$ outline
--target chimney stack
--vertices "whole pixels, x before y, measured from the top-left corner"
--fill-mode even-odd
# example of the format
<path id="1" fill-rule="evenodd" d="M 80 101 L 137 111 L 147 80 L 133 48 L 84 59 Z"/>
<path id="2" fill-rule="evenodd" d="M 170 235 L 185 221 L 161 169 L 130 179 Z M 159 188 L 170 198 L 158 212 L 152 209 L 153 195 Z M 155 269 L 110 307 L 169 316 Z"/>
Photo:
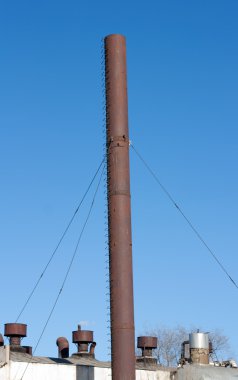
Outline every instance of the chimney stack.
<path id="1" fill-rule="evenodd" d="M 132 263 L 131 211 L 130 198 L 129 148 L 128 113 L 127 88 L 126 51 L 126 42 L 125 37 L 119 34 L 113 34 L 108 36 L 104 39 L 105 55 L 105 77 L 106 99 L 106 127 L 107 173 L 108 218 L 109 248 L 110 292 L 111 338 L 112 374 L 113 380 L 135 380 L 135 349 L 134 318 L 133 286 Z"/>
<path id="2" fill-rule="evenodd" d="M 81 326 L 79 324 L 78 326 L 78 330 L 72 332 L 72 342 L 76 344 L 78 348 L 78 353 L 72 355 L 75 356 L 86 357 L 90 357 L 94 358 L 95 357 L 94 352 L 96 344 L 96 342 L 94 342 L 93 335 L 93 331 L 85 330 L 81 330 Z M 90 343 L 90 347 L 89 349 L 89 345 Z"/>
<path id="3" fill-rule="evenodd" d="M 8 337 L 9 339 L 10 348 L 12 351 L 16 351 L 20 352 L 29 353 L 31 352 L 31 347 L 29 346 L 21 346 L 21 340 L 25 337 L 27 336 L 27 326 L 26 324 L 16 323 L 6 323 L 5 326 L 4 336 Z"/>
<path id="4" fill-rule="evenodd" d="M 142 336 L 137 338 L 137 348 L 140 348 L 142 351 L 142 355 L 141 357 L 137 357 L 137 362 L 142 362 L 146 364 L 155 364 L 157 363 L 157 359 L 152 356 L 152 350 L 157 348 L 157 346 L 158 342 L 157 337 L 147 336 Z"/>

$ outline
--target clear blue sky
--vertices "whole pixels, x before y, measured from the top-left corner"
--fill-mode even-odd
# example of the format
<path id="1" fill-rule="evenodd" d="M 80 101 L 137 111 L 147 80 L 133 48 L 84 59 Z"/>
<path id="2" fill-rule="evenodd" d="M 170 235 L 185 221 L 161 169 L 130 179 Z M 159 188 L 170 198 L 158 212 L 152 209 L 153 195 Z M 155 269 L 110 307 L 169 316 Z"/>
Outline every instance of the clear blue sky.
<path id="1" fill-rule="evenodd" d="M 236 0 L 165 1 L 127 2 L 97 1 L 93 2 L 38 0 L 0 2 L 0 35 L 1 47 L 0 70 L 0 163 L 1 185 L 0 212 L 1 236 L 0 242 L 2 287 L 0 329 L 3 333 L 3 323 L 14 321 L 25 299 L 49 257 L 100 161 L 103 153 L 103 117 L 101 51 L 101 39 L 109 33 L 123 33 L 127 39 L 130 136 L 132 141 L 237 282 L 238 212 L 237 194 L 238 96 L 238 4 Z M 196 326 L 208 331 L 219 328 L 230 337 L 233 355 L 238 358 L 238 338 L 237 317 L 238 291 L 227 279 L 211 257 L 131 151 L 131 176 L 136 334 L 141 334 L 148 327 L 182 324 L 187 327 Z M 37 352 L 41 355 L 57 356 L 55 341 L 58 336 L 65 335 L 71 342 L 71 333 L 80 321 L 87 321 L 86 328 L 95 330 L 97 358 L 107 359 L 107 315 L 104 223 L 105 197 L 102 185 L 69 279 Z M 59 288 L 92 197 L 92 191 L 87 202 L 20 321 L 29 324 L 28 335 L 25 344 L 35 345 Z M 76 350 L 71 343 L 71 353 Z"/>

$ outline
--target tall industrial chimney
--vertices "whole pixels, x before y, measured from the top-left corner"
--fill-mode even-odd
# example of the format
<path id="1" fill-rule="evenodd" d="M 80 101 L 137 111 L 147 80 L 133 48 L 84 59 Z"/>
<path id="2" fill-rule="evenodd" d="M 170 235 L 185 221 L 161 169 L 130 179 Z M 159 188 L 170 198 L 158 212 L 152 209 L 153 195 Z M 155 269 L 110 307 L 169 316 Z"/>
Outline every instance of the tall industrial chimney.
<path id="1" fill-rule="evenodd" d="M 110 298 L 111 332 L 112 376 L 112 380 L 135 380 L 135 346 L 133 293 L 132 258 L 131 217 L 129 159 L 128 109 L 127 94 L 126 57 L 126 44 L 125 39 L 122 35 L 114 34 L 106 37 L 104 41 L 105 51 L 105 77 L 106 97 L 107 157 L 108 199 L 109 256 L 110 280 Z"/>

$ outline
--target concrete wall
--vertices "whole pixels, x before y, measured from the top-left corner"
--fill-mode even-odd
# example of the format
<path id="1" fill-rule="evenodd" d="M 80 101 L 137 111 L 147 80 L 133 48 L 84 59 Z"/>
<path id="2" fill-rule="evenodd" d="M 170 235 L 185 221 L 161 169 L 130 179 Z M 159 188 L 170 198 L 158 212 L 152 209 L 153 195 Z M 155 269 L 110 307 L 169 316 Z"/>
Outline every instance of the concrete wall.
<path id="1" fill-rule="evenodd" d="M 170 373 L 169 371 L 163 371 L 159 370 L 155 371 L 139 370 L 137 370 L 136 373 L 136 380 L 171 380 Z"/>
<path id="2" fill-rule="evenodd" d="M 21 380 L 24 373 L 24 380 L 99 380 L 111 380 L 111 368 L 99 366 L 104 364 L 100 362 L 98 367 L 94 367 L 89 365 L 78 365 L 67 363 L 59 363 L 57 359 L 47 358 L 36 358 L 36 362 L 30 362 L 28 363 L 22 360 L 21 354 L 13 353 L 10 354 L 9 346 L 0 347 L 0 380 Z M 137 369 L 136 372 L 136 380 L 169 380 L 174 379 L 172 378 L 169 371 Z"/>
<path id="3" fill-rule="evenodd" d="M 140 370 L 136 370 L 136 380 L 171 380 L 170 372 L 168 371 L 164 371 L 156 370 L 158 371 Z M 111 380 L 111 369 L 109 368 L 102 368 L 96 367 L 94 368 L 94 372 L 95 376 L 94 379 L 89 378 L 86 380 Z"/>
<path id="4" fill-rule="evenodd" d="M 20 380 L 25 370 L 24 379 L 25 380 L 66 380 L 64 379 L 71 380 L 76 380 L 76 366 L 72 365 L 52 364 L 30 363 L 29 365 L 25 362 L 14 362 L 10 361 L 10 379 L 5 380 Z M 87 377 L 81 379 L 84 380 L 88 380 Z"/>
<path id="5" fill-rule="evenodd" d="M 9 380 L 8 369 L 9 371 L 9 366 L 4 365 L 6 366 L 2 367 L 0 367 L 0 380 Z"/>
<path id="6" fill-rule="evenodd" d="M 234 368 L 217 367 L 206 365 L 188 365 L 181 368 L 180 367 L 175 378 L 177 380 L 210 380 L 214 379 L 219 380 L 238 380 L 238 369 Z"/>
<path id="7" fill-rule="evenodd" d="M 27 363 L 23 362 L 16 362 L 10 361 L 10 367 L 8 363 L 0 369 L 0 380 L 21 380 L 22 376 L 25 370 L 24 380 L 94 380 L 111 380 L 111 368 L 106 368 L 83 366 L 55 364 L 30 363 L 27 368 Z M 170 372 L 157 370 L 158 371 L 136 370 L 136 380 L 171 380 Z"/>
<path id="8" fill-rule="evenodd" d="M 9 380 L 10 378 L 10 373 L 9 375 L 10 370 L 9 361 L 9 346 L 5 347 L 7 348 L 1 347 L 0 350 L 0 380 Z"/>

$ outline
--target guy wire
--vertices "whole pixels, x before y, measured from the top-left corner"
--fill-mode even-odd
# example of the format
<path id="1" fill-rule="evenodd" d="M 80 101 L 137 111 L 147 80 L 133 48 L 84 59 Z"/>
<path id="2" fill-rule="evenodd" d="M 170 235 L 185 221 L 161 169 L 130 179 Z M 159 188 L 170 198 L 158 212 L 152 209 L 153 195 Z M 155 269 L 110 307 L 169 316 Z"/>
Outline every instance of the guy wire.
<path id="1" fill-rule="evenodd" d="M 224 266 L 218 258 L 214 252 L 208 245 L 204 239 L 198 231 L 194 226 L 190 220 L 185 214 L 175 201 L 169 192 L 161 182 L 158 177 L 150 167 L 141 155 L 135 148 L 133 144 L 130 141 L 130 145 L 138 157 L 152 176 L 163 191 L 185 220 L 189 226 L 211 255 L 216 262 L 220 267 L 221 269 L 236 288 L 238 289 L 238 285 L 237 284 L 233 279 Z"/>
<path id="2" fill-rule="evenodd" d="M 100 169 L 105 161 L 105 157 L 104 157 L 95 173 L 86 190 L 82 198 L 75 211 L 67 225 L 58 242 L 55 248 L 48 261 L 30 293 L 25 302 L 17 317 L 15 322 L 17 323 L 24 311 L 30 300 L 34 294 L 40 282 L 49 266 L 55 255 L 62 242 L 68 231 L 80 208 L 89 191 L 97 176 Z"/>
<path id="3" fill-rule="evenodd" d="M 52 307 L 49 314 L 41 333 L 39 337 L 33 352 L 32 359 L 28 362 L 24 371 L 21 377 L 21 380 L 22 380 L 27 370 L 33 359 L 33 356 L 38 347 L 46 329 L 55 309 L 68 277 L 71 269 L 78 250 L 79 244 L 87 224 L 93 208 L 98 190 L 102 180 L 105 168 L 105 162 L 100 176 L 90 207 L 85 221 L 82 228 L 78 239 L 71 259 L 65 275 L 61 285 L 60 289 Z"/>

